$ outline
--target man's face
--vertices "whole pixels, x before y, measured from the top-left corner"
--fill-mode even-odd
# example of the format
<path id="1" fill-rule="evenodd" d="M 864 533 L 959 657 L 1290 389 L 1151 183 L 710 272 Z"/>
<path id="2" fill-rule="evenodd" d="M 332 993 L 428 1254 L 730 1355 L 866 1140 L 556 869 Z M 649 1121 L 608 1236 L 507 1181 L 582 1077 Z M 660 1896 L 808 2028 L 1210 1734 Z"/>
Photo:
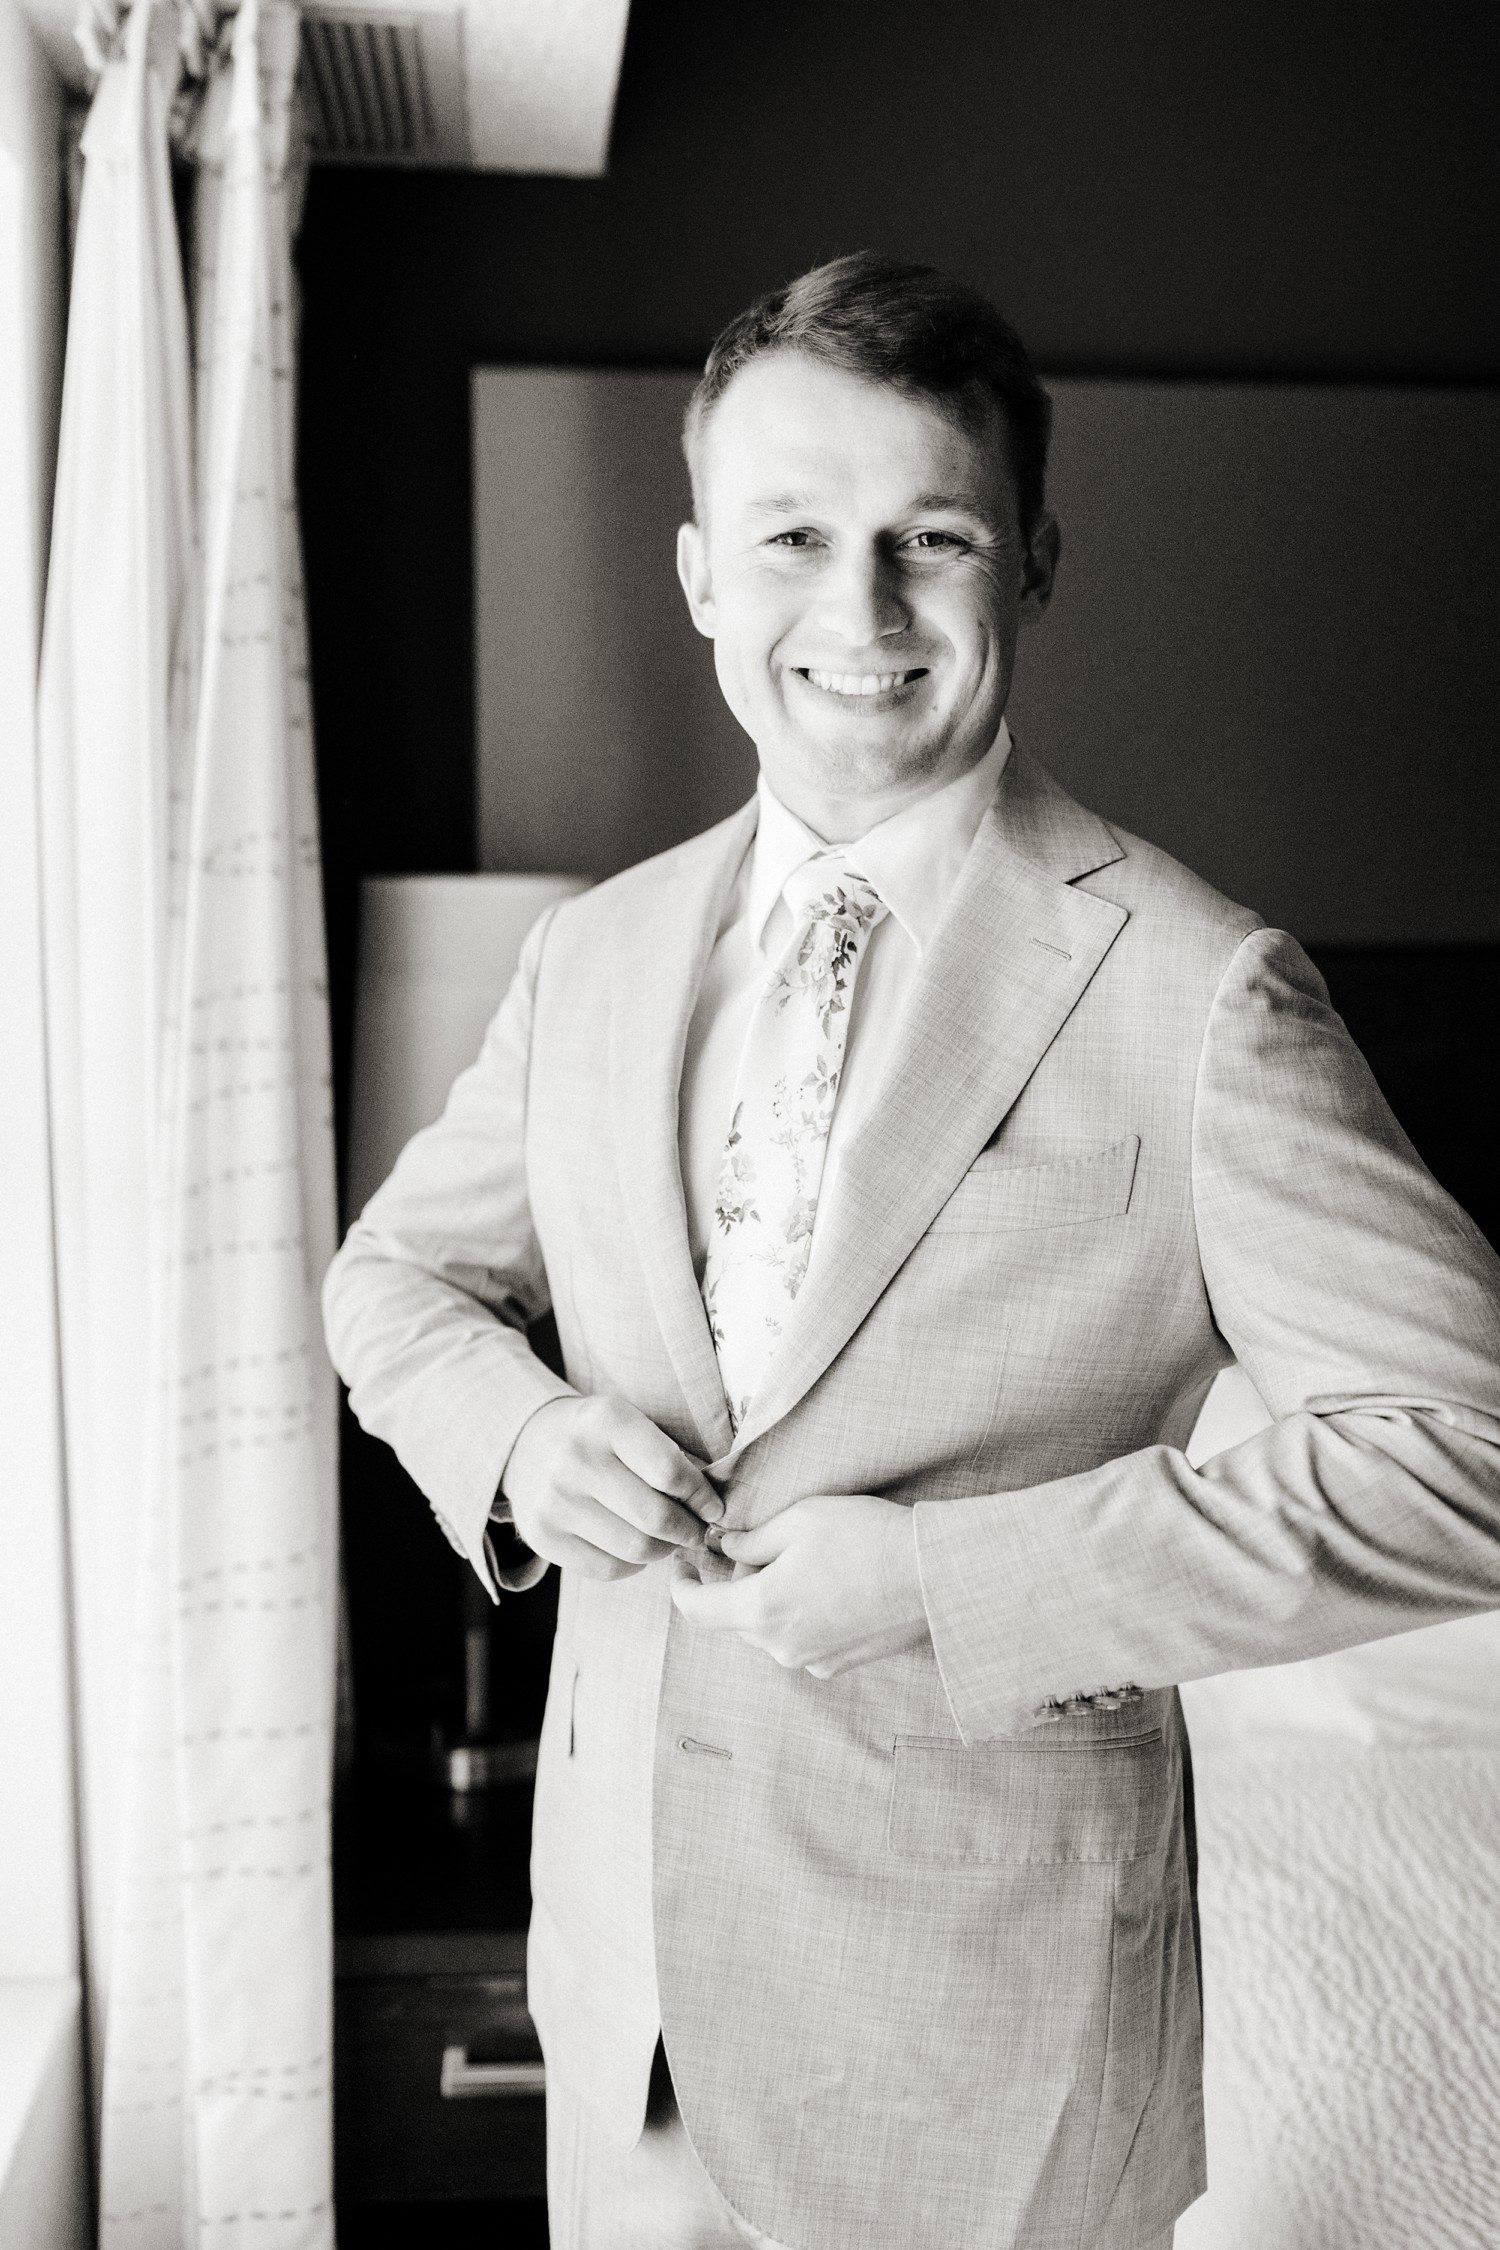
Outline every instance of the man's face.
<path id="1" fill-rule="evenodd" d="M 974 435 L 934 404 L 788 350 L 756 359 L 735 378 L 710 415 L 698 468 L 701 523 L 682 527 L 678 565 L 695 625 L 714 641 L 717 675 L 729 707 L 757 745 L 770 782 L 780 795 L 867 798 L 921 791 L 968 769 L 993 742 L 1009 694 L 1021 614 L 1046 603 L 1056 554 L 1056 529 L 1046 517 L 1025 541 L 1000 417 Z"/>

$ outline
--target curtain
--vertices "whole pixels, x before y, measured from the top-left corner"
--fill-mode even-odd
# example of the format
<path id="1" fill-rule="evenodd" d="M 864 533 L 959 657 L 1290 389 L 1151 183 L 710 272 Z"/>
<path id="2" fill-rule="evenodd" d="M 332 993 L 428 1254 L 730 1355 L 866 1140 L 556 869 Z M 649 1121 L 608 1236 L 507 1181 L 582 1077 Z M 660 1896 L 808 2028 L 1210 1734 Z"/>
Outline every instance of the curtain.
<path id="1" fill-rule="evenodd" d="M 319 860 L 293 455 L 293 230 L 302 163 L 294 95 L 299 22 L 285 0 L 246 0 L 202 63 L 207 88 L 184 109 L 180 57 L 202 28 L 155 0 L 138 0 L 108 54 L 86 131 L 40 698 L 48 1000 L 60 1301 L 81 1708 L 90 1985 L 102 2038 L 101 2241 L 117 2250 L 217 2241 L 283 2247 L 331 2244 L 329 1790 L 336 1603 L 335 1384 L 321 1347 L 316 1290 L 334 1245 L 334 1188 Z M 174 110 L 196 154 L 185 283 L 169 152 Z"/>

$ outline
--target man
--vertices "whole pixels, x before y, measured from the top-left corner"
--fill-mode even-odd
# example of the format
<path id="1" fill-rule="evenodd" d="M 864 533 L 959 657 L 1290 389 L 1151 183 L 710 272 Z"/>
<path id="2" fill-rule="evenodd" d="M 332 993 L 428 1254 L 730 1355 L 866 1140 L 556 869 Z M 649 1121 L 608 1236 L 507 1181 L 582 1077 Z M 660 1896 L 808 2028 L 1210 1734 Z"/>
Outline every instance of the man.
<path id="1" fill-rule="evenodd" d="M 1059 546 L 1042 494 L 1048 406 L 1017 339 L 985 303 L 933 272 L 859 255 L 813 271 L 734 321 L 712 350 L 686 424 L 696 510 L 678 551 L 688 605 L 762 765 L 757 800 L 715 830 L 560 907 L 533 934 L 479 1059 L 355 1225 L 327 1284 L 329 1336 L 363 1424 L 391 1441 L 486 1582 L 519 1587 L 561 1564 L 560 1614 L 535 1804 L 530 1996 L 549 2065 L 549 2196 L 557 2250 L 772 2242 L 802 2250 L 1157 2250 L 1204 2183 L 1186 1744 L 1174 1682 L 1308 1655 L 1500 1602 L 1500 1266 L 1406 1143 L 1297 945 L 1071 801 L 1009 736 L 1003 719 L 1020 632 L 1047 604 Z M 1234 1354 L 1276 1417 L 1271 1429 L 1194 1472 L 1181 1452 L 1211 1380 Z M 525 1327 L 552 1306 L 566 1375 L 532 1357 Z"/>

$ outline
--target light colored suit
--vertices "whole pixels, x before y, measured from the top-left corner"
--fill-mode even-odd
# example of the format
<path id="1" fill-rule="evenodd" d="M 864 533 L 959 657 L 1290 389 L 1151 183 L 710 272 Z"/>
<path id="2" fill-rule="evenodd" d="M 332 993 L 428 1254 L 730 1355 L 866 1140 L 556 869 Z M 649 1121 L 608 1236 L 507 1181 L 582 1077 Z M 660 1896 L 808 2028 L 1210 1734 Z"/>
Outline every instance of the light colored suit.
<path id="1" fill-rule="evenodd" d="M 1500 1601 L 1500 1264 L 1415 1158 L 1297 945 L 1075 804 L 1018 748 L 924 965 L 882 1105 L 857 1135 L 778 1360 L 734 1444 L 687 1245 L 675 1126 L 685 1025 L 754 810 L 560 908 L 534 936 L 480 1058 L 356 1224 L 328 1279 L 329 1336 L 361 1421 L 391 1442 L 471 1555 L 516 1429 L 560 1384 L 530 1357 L 522 1326 L 551 1302 L 571 1387 L 625 1396 L 710 1467 L 733 1525 L 755 1524 L 809 1492 L 869 1492 L 913 1506 L 933 1645 L 822 1683 L 678 1617 L 659 1569 L 607 1584 L 565 1576 L 536 1796 L 530 1994 L 550 2067 L 624 2145 L 639 2131 L 659 2021 L 688 2131 L 714 2182 L 754 2225 L 801 2250 L 1127 2245 L 1160 2232 L 1203 2187 L 1198 2004 L 1179 1679 L 1310 1654 Z M 1278 1418 L 1271 1430 L 1194 1473 L 1179 1450 L 1231 1349 Z M 1129 1683 L 1145 1692 L 1113 1709 L 1088 1693 Z"/>

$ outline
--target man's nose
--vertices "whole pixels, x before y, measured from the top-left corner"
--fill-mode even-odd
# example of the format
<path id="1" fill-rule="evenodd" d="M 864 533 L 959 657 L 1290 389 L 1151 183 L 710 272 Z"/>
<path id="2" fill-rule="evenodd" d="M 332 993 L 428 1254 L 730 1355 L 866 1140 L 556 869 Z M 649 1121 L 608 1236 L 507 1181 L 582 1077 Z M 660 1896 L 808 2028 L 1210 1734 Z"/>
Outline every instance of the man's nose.
<path id="1" fill-rule="evenodd" d="M 877 549 L 844 553 L 823 580 L 817 621 L 835 638 L 851 649 L 867 648 L 874 642 L 905 630 L 912 619 L 894 560 Z"/>

